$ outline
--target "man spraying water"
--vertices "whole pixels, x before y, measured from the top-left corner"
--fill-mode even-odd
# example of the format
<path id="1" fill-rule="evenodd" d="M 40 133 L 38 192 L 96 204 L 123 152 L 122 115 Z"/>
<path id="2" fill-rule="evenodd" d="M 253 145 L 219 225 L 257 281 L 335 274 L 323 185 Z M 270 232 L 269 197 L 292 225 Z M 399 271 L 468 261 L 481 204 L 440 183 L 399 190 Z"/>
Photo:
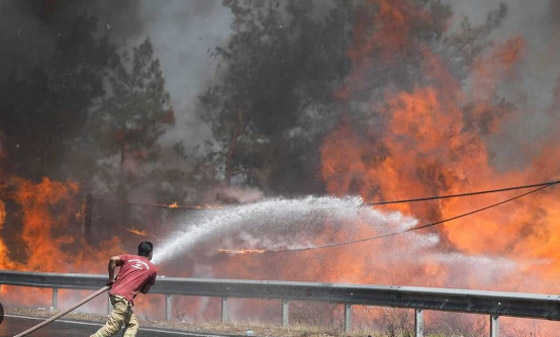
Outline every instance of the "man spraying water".
<path id="1" fill-rule="evenodd" d="M 145 241 L 140 243 L 138 247 L 138 255 L 125 254 L 111 257 L 109 261 L 108 269 L 109 281 L 108 285 L 112 285 L 109 294 L 111 303 L 113 308 L 105 325 L 89 337 L 107 337 L 112 336 L 118 333 L 123 324 L 125 329 L 123 337 L 135 337 L 137 333 L 139 326 L 137 319 L 132 310 L 133 301 L 139 292 L 146 294 L 155 282 L 157 274 L 157 269 L 150 261 L 153 255 L 153 243 Z M 114 277 L 116 266 L 120 267 L 116 279 Z"/>

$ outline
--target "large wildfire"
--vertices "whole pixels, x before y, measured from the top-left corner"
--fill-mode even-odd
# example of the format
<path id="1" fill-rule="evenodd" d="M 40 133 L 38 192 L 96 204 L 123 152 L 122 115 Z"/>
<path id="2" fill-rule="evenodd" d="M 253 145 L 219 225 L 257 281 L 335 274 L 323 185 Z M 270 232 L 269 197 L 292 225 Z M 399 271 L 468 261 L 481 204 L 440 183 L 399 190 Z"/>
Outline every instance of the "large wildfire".
<path id="1" fill-rule="evenodd" d="M 405 1 L 371 0 L 367 3 L 378 10 L 371 16 L 365 14 L 358 20 L 351 49 L 346 51 L 352 67 L 343 87 L 333 93 L 339 102 L 341 124 L 325 138 L 321 148 L 322 175 L 328 194 L 340 197 L 359 195 L 366 202 L 449 194 L 550 181 L 560 178 L 560 149 L 557 136 L 543 142 L 538 153 L 532 154 L 532 161 L 521 168 L 505 169 L 494 167 L 488 143 L 516 111 L 496 99 L 500 85 L 512 79 L 524 57 L 526 42 L 518 36 L 496 43 L 473 62 L 466 81 L 459 80 L 434 46 L 411 39 L 410 30 L 433 21 L 432 14 Z M 549 293 L 557 292 L 560 271 L 560 205 L 557 186 L 475 215 L 416 232 L 387 239 L 327 249 L 269 254 L 265 243 L 270 243 L 275 233 L 240 235 L 226 232 L 228 238 L 214 238 L 202 242 L 184 256 L 176 257 L 160 266 L 160 274 L 171 276 L 296 280 L 369 284 L 393 284 Z M 72 182 L 58 182 L 45 178 L 37 184 L 11 176 L 3 176 L 0 188 L 0 268 L 13 270 L 55 272 L 105 272 L 107 257 L 124 252 L 118 233 L 111 239 L 91 244 L 85 242 L 83 230 L 84 200 L 80 186 Z M 380 212 L 398 212 L 417 219 L 422 224 L 452 217 L 514 196 L 516 192 L 376 207 Z M 365 223 L 357 223 L 351 228 L 333 225 L 325 215 L 312 231 L 294 228 L 286 237 L 318 245 L 375 236 L 380 232 Z M 380 67 L 389 72 L 398 70 L 403 55 L 421 59 L 420 84 L 404 89 L 393 83 L 372 90 L 367 77 Z M 177 298 L 175 302 L 177 313 L 198 319 L 217 318 L 219 307 L 213 300 Z M 25 295 L 3 286 L 1 296 L 20 303 L 48 303 L 49 292 L 36 290 Z M 239 307 L 244 314 L 265 320 L 279 314 L 276 305 L 256 305 L 252 302 L 240 302 Z M 150 238 L 160 245 L 170 230 L 157 227 L 157 237 L 151 236 L 155 228 L 138 229 L 124 225 L 125 231 L 136 234 L 138 241 Z M 356 101 L 374 116 L 377 123 L 355 123 L 351 106 Z M 148 296 L 138 302 L 142 314 L 162 317 L 149 305 L 162 300 L 156 296 Z M 364 308 L 354 314 L 364 322 L 381 314 Z M 550 116 L 557 116 L 557 105 L 560 101 L 559 83 L 549 110 Z M 16 219 L 21 220 L 21 228 L 5 226 Z M 168 211 L 179 212 L 182 208 L 174 202 Z M 341 313 L 336 313 L 326 320 L 341 321 Z"/>
<path id="2" fill-rule="evenodd" d="M 560 166 L 554 158 L 559 154 L 554 137 L 542 145 L 541 152 L 533 154 L 532 162 L 521 170 L 498 170 L 493 167 L 485 139 L 491 134 L 500 132 L 500 126 L 513 113 L 495 102 L 495 94 L 501 83 L 510 79 L 524 53 L 524 40 L 519 36 L 494 46 L 492 51 L 479 57 L 473 64 L 470 87 L 462 88 L 438 57 L 427 47 L 407 40 L 411 13 L 406 3 L 378 1 L 382 9 L 376 18 L 384 28 L 377 33 L 392 37 L 386 41 L 375 36 L 365 42 L 360 38 L 349 53 L 356 66 L 348 80 L 349 86 L 361 82 L 369 52 L 363 48 L 379 48 L 385 53 L 393 55 L 409 52 L 421 53 L 423 57 L 422 75 L 429 84 L 402 91 L 386 88 L 382 101 L 373 102 L 371 109 L 381 111 L 384 127 L 366 130 L 366 134 L 360 134 L 345 124 L 327 138 L 322 149 L 323 175 L 331 194 L 340 195 L 355 192 L 372 201 L 382 198 L 388 200 L 412 196 L 440 195 L 481 189 L 557 179 Z M 525 267 L 524 272 L 539 274 L 542 281 L 528 289 L 517 280 L 502 281 L 494 287 L 502 289 L 534 291 L 553 291 L 555 286 L 551 282 L 557 278 L 559 263 L 556 237 L 560 234 L 557 191 L 550 190 L 473 217 L 442 225 L 438 229 L 443 248 L 471 255 L 496 255 L 519 261 L 543 259 L 548 262 Z M 470 200 L 448 200 L 435 203 L 411 204 L 400 207 L 401 211 L 427 222 L 450 217 L 504 199 L 504 195 L 474 198 Z M 344 88 L 343 99 L 352 99 L 350 91 Z M 356 95 L 362 95 L 364 89 L 359 88 Z M 554 114 L 554 104 L 549 110 Z"/>

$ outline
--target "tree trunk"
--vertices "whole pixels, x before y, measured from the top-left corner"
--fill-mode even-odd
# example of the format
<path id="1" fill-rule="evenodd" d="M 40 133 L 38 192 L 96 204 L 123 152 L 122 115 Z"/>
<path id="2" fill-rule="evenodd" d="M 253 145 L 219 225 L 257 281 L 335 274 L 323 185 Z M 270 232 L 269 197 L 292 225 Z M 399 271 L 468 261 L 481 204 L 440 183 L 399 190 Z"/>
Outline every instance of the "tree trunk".
<path id="1" fill-rule="evenodd" d="M 237 117 L 237 122 L 233 130 L 233 134 L 229 144 L 228 149 L 225 160 L 225 181 L 227 186 L 230 186 L 231 182 L 232 175 L 233 169 L 233 156 L 237 147 L 238 138 L 241 134 L 244 129 L 244 119 L 243 110 L 239 107 Z"/>
<path id="2" fill-rule="evenodd" d="M 116 194 L 118 205 L 114 205 L 118 208 L 119 219 L 118 217 L 118 225 L 123 227 L 121 228 L 126 228 L 129 224 L 129 214 L 128 195 L 128 191 L 126 181 L 126 173 L 124 168 L 125 156 L 125 145 L 124 140 L 121 146 L 121 157 L 119 171 L 119 179 Z"/>

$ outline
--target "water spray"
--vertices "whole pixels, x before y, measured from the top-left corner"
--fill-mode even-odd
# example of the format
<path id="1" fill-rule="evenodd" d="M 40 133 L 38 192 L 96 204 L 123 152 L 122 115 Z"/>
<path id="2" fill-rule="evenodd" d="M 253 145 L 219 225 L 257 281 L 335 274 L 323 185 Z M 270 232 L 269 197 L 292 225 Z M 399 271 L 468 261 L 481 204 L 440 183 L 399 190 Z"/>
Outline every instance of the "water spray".
<path id="1" fill-rule="evenodd" d="M 314 212 L 328 212 L 343 222 L 343 219 L 358 218 L 362 221 L 376 226 L 380 233 L 376 236 L 354 240 L 317 246 L 312 245 L 279 249 L 267 249 L 219 250 L 219 252 L 233 254 L 286 252 L 335 247 L 376 240 L 435 226 L 484 211 L 518 199 L 560 183 L 560 179 L 534 184 L 456 194 L 390 201 L 370 202 L 365 202 L 359 197 L 336 198 L 332 197 L 309 197 L 301 199 L 274 199 L 261 201 L 256 203 L 232 207 L 225 207 L 210 214 L 205 212 L 183 225 L 193 224 L 185 229 L 177 231 L 162 247 L 154 258 L 154 262 L 158 263 L 192 247 L 197 243 L 224 231 L 247 227 L 262 226 L 262 222 L 271 222 L 283 223 L 287 221 L 300 222 Z M 370 208 L 372 206 L 433 200 L 461 197 L 467 197 L 485 194 L 496 193 L 529 188 L 534 188 L 529 191 L 487 206 L 473 210 L 448 218 L 419 226 L 416 219 L 404 216 L 399 212 L 383 213 Z M 397 227 L 390 231 L 379 224 L 393 224 Z"/>
<path id="2" fill-rule="evenodd" d="M 221 209 L 207 210 L 189 214 L 177 221 L 177 228 L 154 253 L 153 263 L 158 264 L 192 248 L 197 244 L 206 240 L 223 236 L 228 233 L 243 230 L 265 230 L 269 229 L 280 230 L 283 236 L 290 237 L 282 242 L 274 242 L 273 246 L 268 249 L 220 250 L 219 252 L 228 254 L 259 253 L 266 253 L 285 248 L 298 248 L 311 246 L 311 242 L 302 242 L 298 243 L 293 240 L 293 234 L 318 223 L 323 223 L 327 217 L 329 223 L 336 224 L 341 228 L 347 226 L 352 226 L 357 223 L 373 226 L 378 233 L 385 233 L 391 229 L 396 230 L 401 230 L 413 227 L 418 223 L 415 218 L 403 215 L 399 212 L 382 212 L 370 207 L 364 207 L 363 198 L 354 196 L 342 198 L 330 197 L 309 197 L 294 199 L 275 198 L 244 205 L 228 206 Z"/>

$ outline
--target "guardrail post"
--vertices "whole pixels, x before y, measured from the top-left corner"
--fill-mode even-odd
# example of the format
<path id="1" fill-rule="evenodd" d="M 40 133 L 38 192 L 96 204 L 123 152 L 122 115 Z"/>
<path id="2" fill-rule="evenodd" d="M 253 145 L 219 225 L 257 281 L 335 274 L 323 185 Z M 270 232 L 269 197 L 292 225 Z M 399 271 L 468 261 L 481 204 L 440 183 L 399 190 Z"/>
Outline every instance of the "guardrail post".
<path id="1" fill-rule="evenodd" d="M 166 306 L 165 304 L 166 312 L 166 320 L 168 321 L 172 320 L 172 295 L 168 295 L 170 294 L 164 296 L 166 296 Z"/>
<path id="2" fill-rule="evenodd" d="M 227 309 L 227 302 L 228 298 L 226 297 L 222 297 L 221 300 L 221 322 L 225 322 L 228 320 Z"/>
<path id="3" fill-rule="evenodd" d="M 350 332 L 351 330 L 351 318 L 352 308 L 351 304 L 345 304 L 345 322 L 345 332 Z"/>
<path id="4" fill-rule="evenodd" d="M 499 337 L 499 316 L 495 315 L 491 315 L 490 318 L 490 336 L 493 337 Z"/>
<path id="5" fill-rule="evenodd" d="M 288 327 L 289 323 L 289 301 L 285 300 L 283 300 L 282 303 L 282 324 L 284 328 Z"/>
<path id="6" fill-rule="evenodd" d="M 420 337 L 428 333 L 423 320 L 423 310 L 454 311 L 483 315 L 490 318 L 488 336 L 499 337 L 500 324 L 500 316 L 524 317 L 529 319 L 560 320 L 559 308 L 560 300 L 556 295 L 472 290 L 416 287 L 373 286 L 256 280 L 221 280 L 203 279 L 161 278 L 152 292 L 159 296 L 169 294 L 166 298 L 165 316 L 176 315 L 177 311 L 172 312 L 171 298 L 178 296 L 198 296 L 211 297 L 214 305 L 219 305 L 214 301 L 221 298 L 221 321 L 230 321 L 236 318 L 234 310 L 230 318 L 227 306 L 228 298 L 259 298 L 276 301 L 278 306 L 282 300 L 282 323 L 287 325 L 289 316 L 289 301 L 304 301 L 337 302 L 336 307 L 340 310 L 340 304 L 344 305 L 344 327 L 346 331 L 352 330 L 351 321 L 351 304 L 355 304 L 380 307 L 397 307 L 415 311 L 415 336 Z M 45 291 L 52 290 L 52 308 L 59 311 L 59 289 L 95 290 L 101 283 L 106 281 L 106 275 L 92 275 L 24 272 L 0 270 L 1 292 L 17 294 L 22 291 L 17 287 L 40 287 Z M 108 311 L 112 308 L 108 302 L 106 306 Z"/>
<path id="7" fill-rule="evenodd" d="M 53 288 L 52 291 L 52 306 L 56 311 L 58 308 L 58 288 Z"/>
<path id="8" fill-rule="evenodd" d="M 421 309 L 415 309 L 415 337 L 423 337 L 424 335 L 424 329 L 423 314 L 423 310 Z"/>
<path id="9" fill-rule="evenodd" d="M 87 192 L 86 197 L 84 223 L 84 236 L 85 240 L 88 245 L 91 244 L 91 222 L 92 214 L 93 198 L 91 194 Z"/>

